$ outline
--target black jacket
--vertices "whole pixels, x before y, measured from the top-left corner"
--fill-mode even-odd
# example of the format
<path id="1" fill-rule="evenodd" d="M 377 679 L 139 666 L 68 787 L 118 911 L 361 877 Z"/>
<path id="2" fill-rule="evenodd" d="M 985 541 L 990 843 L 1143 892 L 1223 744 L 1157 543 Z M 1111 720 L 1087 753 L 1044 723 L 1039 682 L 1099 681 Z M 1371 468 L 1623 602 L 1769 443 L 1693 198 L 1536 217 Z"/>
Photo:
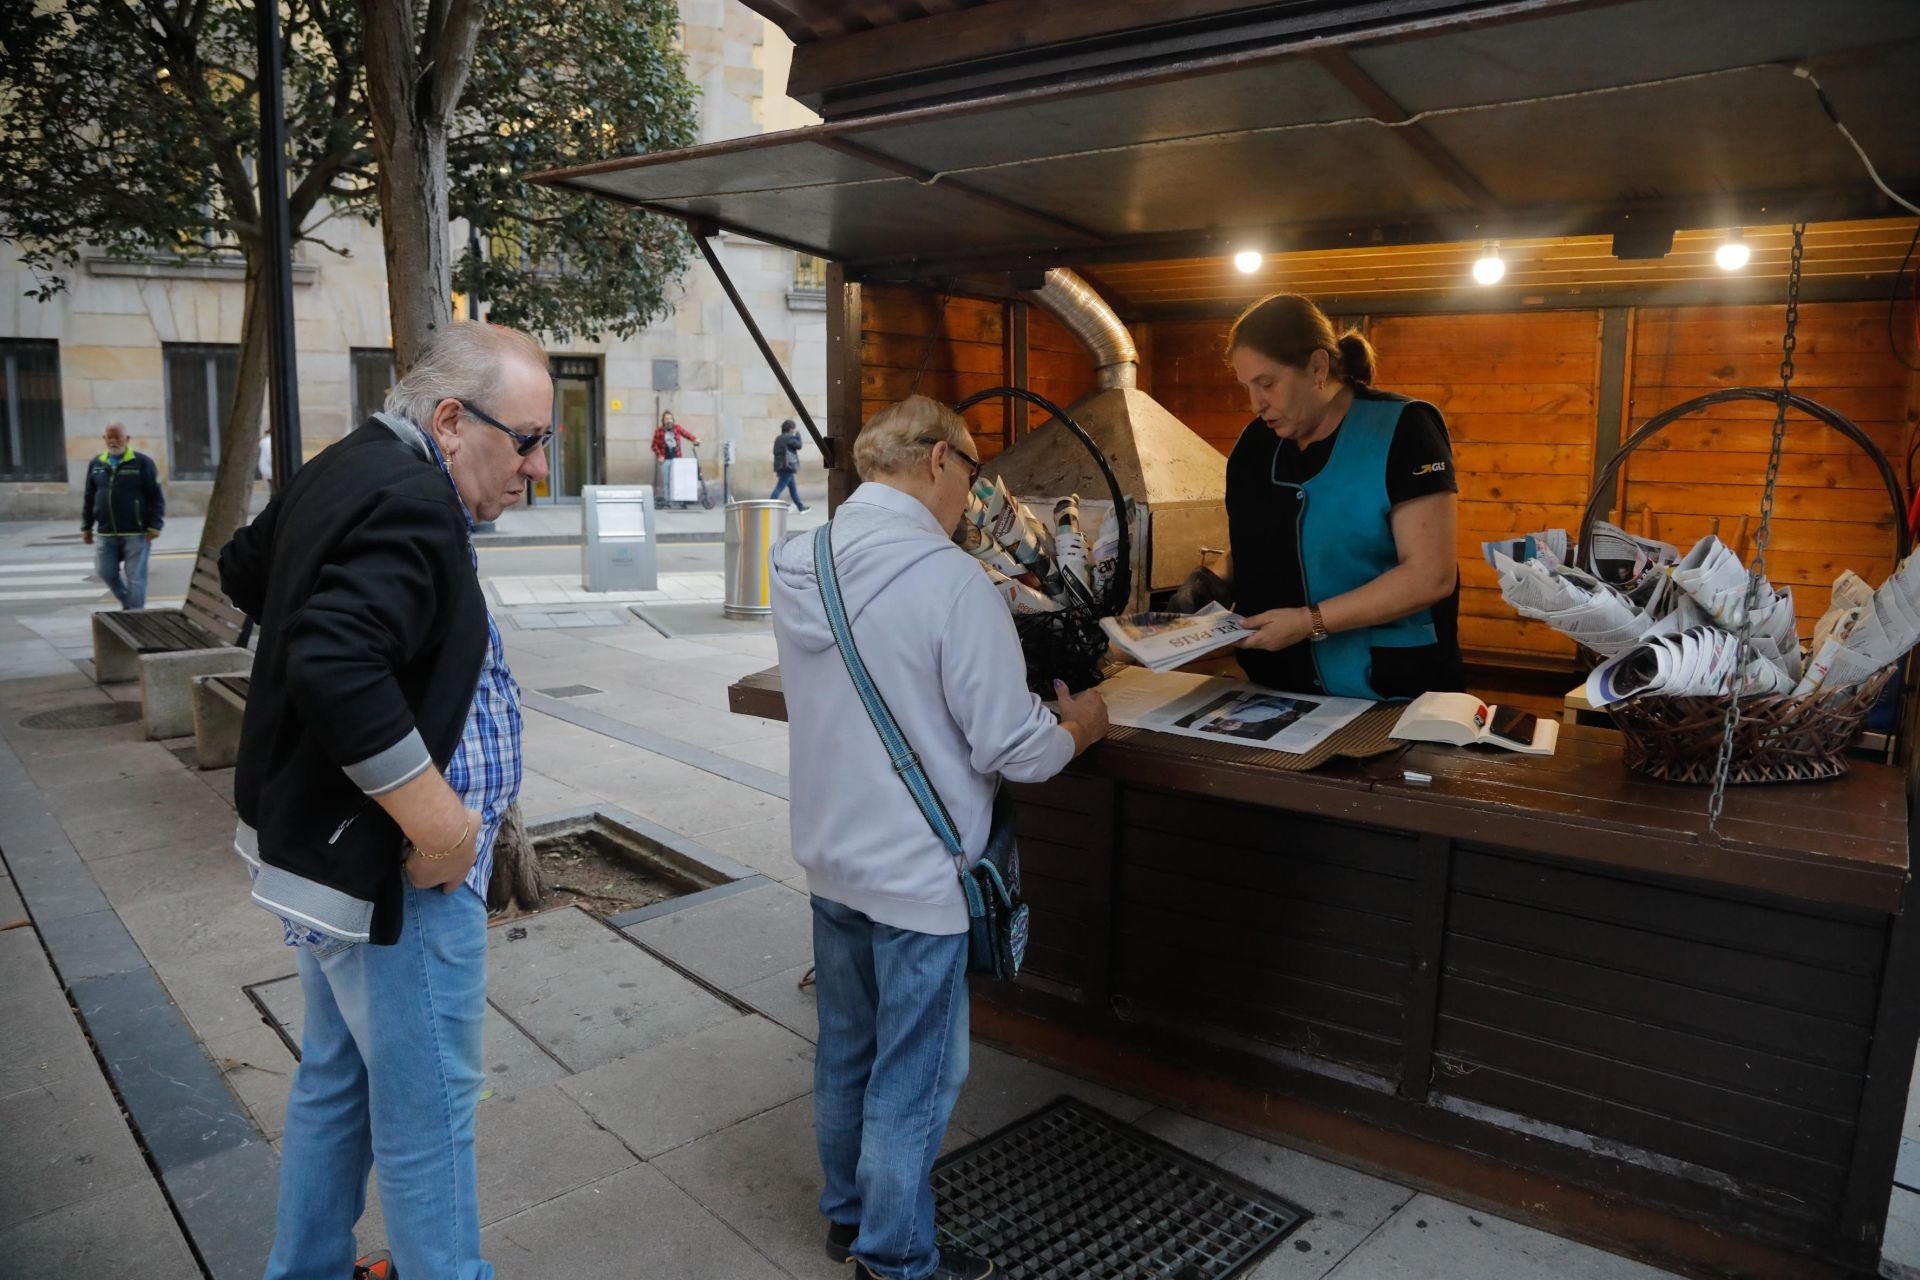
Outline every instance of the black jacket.
<path id="1" fill-rule="evenodd" d="M 376 419 L 306 463 L 289 486 L 220 555 L 222 586 L 231 601 L 260 624 L 234 785 L 238 816 L 256 831 L 261 870 L 253 895 L 260 903 L 352 933 L 339 919 L 355 915 L 374 943 L 391 943 L 399 935 L 402 898 L 401 831 L 372 798 L 450 760 L 468 718 L 488 639 L 486 605 L 470 554 L 466 516 L 440 466 Z"/>
<path id="2" fill-rule="evenodd" d="M 781 432 L 777 437 L 773 447 L 773 456 L 775 471 L 781 473 L 798 471 L 802 439 L 798 429 Z"/>
<path id="3" fill-rule="evenodd" d="M 118 457 L 103 451 L 90 461 L 85 484 L 81 528 L 85 531 L 97 530 L 100 534 L 137 534 L 164 527 L 165 503 L 155 464 L 149 456 L 136 452 L 129 447 Z"/>

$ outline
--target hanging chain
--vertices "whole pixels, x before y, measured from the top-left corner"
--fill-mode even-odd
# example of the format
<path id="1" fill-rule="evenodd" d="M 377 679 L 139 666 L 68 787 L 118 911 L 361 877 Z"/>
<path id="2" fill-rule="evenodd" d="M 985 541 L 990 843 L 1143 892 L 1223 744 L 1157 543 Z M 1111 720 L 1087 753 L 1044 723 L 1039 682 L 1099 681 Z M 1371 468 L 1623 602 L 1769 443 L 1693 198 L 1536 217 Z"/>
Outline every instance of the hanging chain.
<path id="1" fill-rule="evenodd" d="M 1708 808 L 1708 832 L 1715 835 L 1724 803 L 1740 716 L 1740 698 L 1751 653 L 1753 625 L 1766 582 L 1766 554 L 1770 540 L 1770 528 L 1785 437 L 1789 393 L 1795 370 L 1794 359 L 1803 256 L 1804 221 L 1793 225 L 1785 324 L 1779 370 L 1780 384 L 1752 564 L 1737 634 L 1738 641 L 1722 738 Z"/>

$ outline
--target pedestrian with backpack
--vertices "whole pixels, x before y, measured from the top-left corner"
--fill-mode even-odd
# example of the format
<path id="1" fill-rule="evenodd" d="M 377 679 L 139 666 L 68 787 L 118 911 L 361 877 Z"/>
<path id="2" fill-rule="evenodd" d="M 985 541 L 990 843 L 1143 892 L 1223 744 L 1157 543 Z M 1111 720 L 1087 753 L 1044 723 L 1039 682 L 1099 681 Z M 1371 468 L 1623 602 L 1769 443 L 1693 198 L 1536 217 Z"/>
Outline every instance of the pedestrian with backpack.
<path id="1" fill-rule="evenodd" d="M 798 511 L 803 512 L 809 509 L 800 499 L 796 483 L 802 438 L 794 420 L 785 419 L 773 446 L 773 459 L 777 480 L 769 500 L 778 500 L 785 491 Z"/>

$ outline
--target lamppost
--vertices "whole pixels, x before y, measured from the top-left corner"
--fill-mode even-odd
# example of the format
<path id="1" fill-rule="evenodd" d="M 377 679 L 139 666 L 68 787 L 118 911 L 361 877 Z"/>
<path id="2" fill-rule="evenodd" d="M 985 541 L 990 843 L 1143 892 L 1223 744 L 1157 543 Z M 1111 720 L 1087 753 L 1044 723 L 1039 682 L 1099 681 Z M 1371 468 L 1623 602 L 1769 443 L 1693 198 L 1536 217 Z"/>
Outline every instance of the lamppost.
<path id="1" fill-rule="evenodd" d="M 291 232 L 286 190 L 285 150 L 286 144 L 277 0 L 256 0 L 257 52 L 260 128 L 258 175 L 265 259 L 256 304 L 266 306 L 269 343 L 268 379 L 273 465 L 272 484 L 277 491 L 289 483 L 301 463 L 300 431 L 292 293 Z"/>

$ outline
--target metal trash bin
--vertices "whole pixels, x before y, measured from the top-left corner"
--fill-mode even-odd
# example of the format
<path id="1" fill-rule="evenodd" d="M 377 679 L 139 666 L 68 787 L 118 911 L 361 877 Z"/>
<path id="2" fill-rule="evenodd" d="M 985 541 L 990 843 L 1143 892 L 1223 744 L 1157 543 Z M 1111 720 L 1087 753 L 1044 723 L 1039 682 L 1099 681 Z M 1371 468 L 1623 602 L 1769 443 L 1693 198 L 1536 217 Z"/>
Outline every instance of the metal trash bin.
<path id="1" fill-rule="evenodd" d="M 582 486 L 583 546 L 583 578 L 586 591 L 650 591 L 658 589 L 654 525 L 653 492 L 650 486 L 586 486 Z"/>
<path id="2" fill-rule="evenodd" d="M 740 618 L 764 617 L 770 615 L 770 550 L 785 533 L 789 504 L 783 501 L 746 500 L 729 503 L 725 509 L 724 561 L 725 569 L 725 615 Z"/>

